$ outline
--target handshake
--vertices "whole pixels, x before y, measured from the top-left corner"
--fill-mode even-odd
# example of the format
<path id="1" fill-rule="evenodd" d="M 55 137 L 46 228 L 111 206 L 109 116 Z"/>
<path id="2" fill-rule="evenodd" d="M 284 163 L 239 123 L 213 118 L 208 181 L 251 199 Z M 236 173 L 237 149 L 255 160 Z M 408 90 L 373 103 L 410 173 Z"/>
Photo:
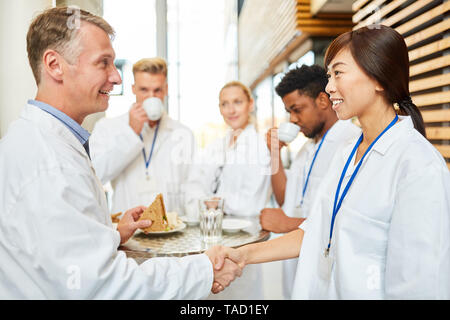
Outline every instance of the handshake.
<path id="1" fill-rule="evenodd" d="M 237 277 L 241 276 L 243 269 L 246 264 L 245 262 L 244 255 L 240 250 L 222 246 L 215 246 L 204 252 L 209 258 L 213 266 L 214 274 L 214 280 L 211 291 L 212 293 L 216 294 L 222 291 Z"/>

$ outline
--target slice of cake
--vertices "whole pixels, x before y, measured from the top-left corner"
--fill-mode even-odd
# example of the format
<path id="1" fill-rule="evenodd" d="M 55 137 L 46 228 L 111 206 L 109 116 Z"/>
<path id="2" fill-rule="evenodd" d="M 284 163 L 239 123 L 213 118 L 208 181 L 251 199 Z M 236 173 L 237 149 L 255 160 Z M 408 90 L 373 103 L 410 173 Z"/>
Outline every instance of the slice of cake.
<path id="1" fill-rule="evenodd" d="M 168 221 L 164 204 L 162 194 L 158 194 L 153 202 L 142 214 L 139 220 L 151 220 L 153 224 L 149 227 L 142 229 L 144 232 L 163 231 L 168 231 L 169 229 Z"/>

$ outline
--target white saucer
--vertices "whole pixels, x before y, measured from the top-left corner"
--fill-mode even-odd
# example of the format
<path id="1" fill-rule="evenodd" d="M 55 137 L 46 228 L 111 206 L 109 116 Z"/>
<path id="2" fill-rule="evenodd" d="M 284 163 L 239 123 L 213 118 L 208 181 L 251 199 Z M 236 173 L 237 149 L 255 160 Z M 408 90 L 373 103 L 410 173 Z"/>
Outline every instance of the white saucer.
<path id="1" fill-rule="evenodd" d="M 182 221 L 188 225 L 189 226 L 195 226 L 199 224 L 199 220 L 195 219 L 185 216 L 182 216 L 178 218 L 182 219 L 180 220 Z"/>
<path id="2" fill-rule="evenodd" d="M 147 232 L 148 235 L 157 234 L 168 234 L 180 231 L 186 228 L 186 224 L 184 223 L 180 223 L 178 226 L 171 230 L 165 231 L 151 231 Z M 145 234 L 143 230 L 139 229 L 138 229 L 135 234 L 139 234 L 141 233 Z"/>
<path id="3" fill-rule="evenodd" d="M 250 221 L 239 219 L 229 218 L 222 220 L 222 227 L 223 231 L 231 233 L 234 233 L 251 226 L 252 223 Z"/>

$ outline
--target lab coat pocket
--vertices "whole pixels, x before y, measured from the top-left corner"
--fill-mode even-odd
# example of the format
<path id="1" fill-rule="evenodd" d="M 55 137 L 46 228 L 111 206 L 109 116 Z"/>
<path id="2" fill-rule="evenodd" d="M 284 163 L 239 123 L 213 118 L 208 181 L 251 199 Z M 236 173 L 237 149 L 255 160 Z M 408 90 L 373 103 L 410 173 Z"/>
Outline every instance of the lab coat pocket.
<path id="1" fill-rule="evenodd" d="M 340 242 L 344 240 L 345 245 L 355 254 L 360 255 L 358 254 L 377 257 L 385 257 L 387 246 L 389 224 L 383 221 L 374 219 L 352 209 L 343 207 L 340 212 L 341 218 L 339 222 L 340 227 L 339 231 Z"/>
<path id="2" fill-rule="evenodd" d="M 338 231 L 336 239 L 338 243 L 337 254 L 339 279 L 338 287 L 340 287 L 345 296 L 344 299 L 378 299 L 382 298 L 384 290 L 384 278 L 389 224 L 369 217 L 349 208 L 341 208 Z"/>

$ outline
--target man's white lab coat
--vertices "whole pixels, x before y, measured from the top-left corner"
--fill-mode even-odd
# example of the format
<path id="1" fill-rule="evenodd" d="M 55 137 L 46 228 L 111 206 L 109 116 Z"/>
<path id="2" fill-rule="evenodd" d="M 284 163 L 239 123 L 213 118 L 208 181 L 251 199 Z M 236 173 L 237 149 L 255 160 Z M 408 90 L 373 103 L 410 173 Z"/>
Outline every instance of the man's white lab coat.
<path id="1" fill-rule="evenodd" d="M 166 114 L 161 118 L 152 156 L 149 164 L 148 171 L 151 183 L 149 188 L 142 188 L 142 183 L 146 177 L 146 172 L 143 147 L 148 161 L 156 127 L 152 128 L 145 124 L 142 132 L 143 142 L 129 125 L 129 115 L 127 113 L 116 118 L 100 120 L 96 125 L 90 138 L 90 149 L 93 165 L 98 176 L 104 185 L 109 180 L 113 188 L 112 207 L 111 213 L 117 213 L 140 205 L 149 206 L 158 193 L 162 193 L 167 211 L 178 210 L 182 206 L 185 184 L 192 160 L 195 141 L 191 130 L 177 121 L 173 120 Z M 177 213 L 182 216 L 182 211 Z"/>
<path id="2" fill-rule="evenodd" d="M 7 134 L 0 142 L 0 231 L 0 299 L 201 299 L 209 294 L 213 279 L 213 268 L 208 258 L 205 254 L 178 258 L 153 258 L 138 266 L 133 259 L 127 259 L 124 253 L 117 250 L 120 242 L 120 235 L 112 226 L 102 186 L 95 174 L 85 149 L 65 125 L 51 115 L 32 105 L 27 105 L 18 120 L 12 123 Z"/>
<path id="3" fill-rule="evenodd" d="M 305 231 L 293 291 L 293 299 L 450 299 L 450 173 L 441 154 L 414 128 L 410 117 L 400 117 L 401 121 L 388 130 L 377 142 L 366 156 L 344 200 L 335 220 L 330 253 L 331 260 L 324 259 L 324 251 L 329 241 L 331 219 L 336 188 L 344 166 L 357 139 L 344 148 L 338 151 L 330 164 L 330 169 L 319 188 L 320 197 L 316 197 L 308 218 L 300 227 Z M 355 169 L 354 156 L 342 182 L 341 193 Z"/>

